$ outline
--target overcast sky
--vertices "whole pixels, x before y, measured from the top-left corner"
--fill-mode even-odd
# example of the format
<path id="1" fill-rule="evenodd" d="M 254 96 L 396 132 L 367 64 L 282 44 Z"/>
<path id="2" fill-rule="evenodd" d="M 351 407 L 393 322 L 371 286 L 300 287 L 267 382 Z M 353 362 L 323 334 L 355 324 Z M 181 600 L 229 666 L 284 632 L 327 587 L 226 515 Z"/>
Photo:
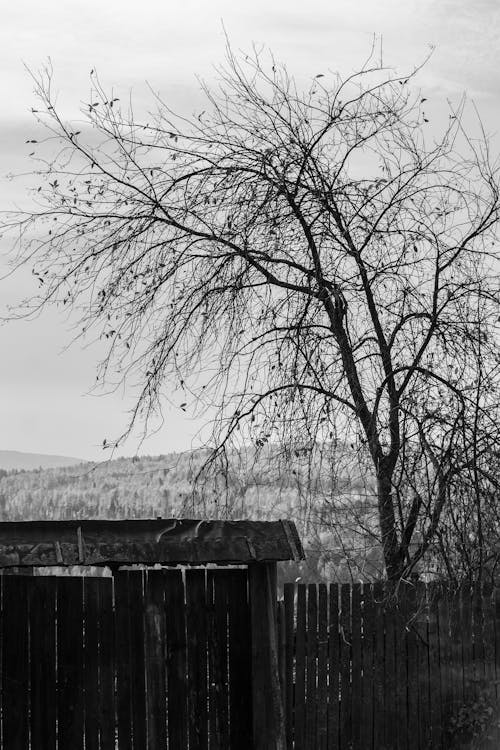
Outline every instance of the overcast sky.
<path id="1" fill-rule="evenodd" d="M 302 80 L 329 69 L 348 75 L 366 58 L 374 33 L 383 40 L 384 62 L 403 72 L 424 60 L 432 45 L 434 53 L 417 80 L 429 99 L 429 111 L 467 91 L 479 108 L 486 128 L 498 149 L 497 124 L 500 114 L 500 5 L 497 0 L 310 0 L 306 3 L 295 0 L 231 0 L 170 0 L 166 1 L 96 0 L 20 0 L 2 3 L 0 38 L 0 208 L 4 210 L 26 200 L 23 181 L 14 183 L 5 178 L 8 173 L 29 171 L 30 108 L 34 103 L 31 82 L 24 65 L 36 70 L 51 57 L 61 111 L 72 117 L 89 91 L 89 71 L 96 68 L 104 84 L 131 95 L 143 107 L 148 97 L 146 81 L 178 110 L 195 111 L 201 99 L 196 73 L 210 79 L 212 66 L 224 57 L 223 23 L 234 48 L 248 49 L 253 42 L 264 44 Z M 68 321 L 54 310 L 35 321 L 11 323 L 0 328 L 0 449 L 63 454 L 92 459 L 103 459 L 102 440 L 116 436 L 124 426 L 131 400 L 123 392 L 108 396 L 86 395 L 93 382 L 99 351 L 94 347 L 64 349 L 72 337 Z M 174 406 L 166 411 L 164 427 L 139 447 L 138 436 L 130 438 L 121 453 L 161 453 L 190 448 L 201 425 Z M 0 281 L 0 310 L 36 289 L 28 272 Z"/>

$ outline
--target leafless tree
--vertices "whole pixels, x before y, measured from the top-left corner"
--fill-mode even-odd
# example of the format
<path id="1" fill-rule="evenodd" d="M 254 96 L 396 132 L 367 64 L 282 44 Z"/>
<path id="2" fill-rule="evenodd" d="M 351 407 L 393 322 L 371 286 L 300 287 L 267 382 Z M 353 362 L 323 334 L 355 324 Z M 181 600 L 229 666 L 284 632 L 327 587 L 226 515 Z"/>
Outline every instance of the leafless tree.
<path id="1" fill-rule="evenodd" d="M 50 69 L 34 77 L 39 103 L 35 114 L 47 137 L 34 145 L 38 161 L 35 208 L 10 220 L 19 236 L 16 263 L 31 266 L 41 288 L 22 310 L 25 315 L 53 302 L 78 311 L 82 336 L 95 330 L 109 345 L 97 379 L 110 384 L 126 377 L 140 385 L 131 423 L 157 414 L 165 385 L 184 394 L 181 407 L 217 408 L 213 437 L 214 457 L 233 446 L 283 445 L 289 450 L 334 452 L 352 443 L 376 483 L 377 530 L 389 580 L 405 578 L 438 543 L 444 525 L 450 525 L 456 488 L 466 475 L 481 495 L 479 471 L 487 472 L 488 459 L 479 460 L 498 436 L 499 307 L 496 234 L 499 213 L 498 170 L 485 135 L 469 138 L 464 126 L 464 100 L 454 109 L 439 141 L 429 135 L 424 95 L 416 89 L 415 73 L 401 78 L 371 59 L 349 78 L 319 72 L 305 91 L 273 58 L 257 51 L 238 57 L 228 48 L 227 61 L 212 89 L 205 85 L 206 109 L 196 116 L 179 116 L 157 95 L 151 116 L 141 122 L 91 76 L 92 99 L 82 107 L 83 125 L 67 123 L 56 107 Z"/>

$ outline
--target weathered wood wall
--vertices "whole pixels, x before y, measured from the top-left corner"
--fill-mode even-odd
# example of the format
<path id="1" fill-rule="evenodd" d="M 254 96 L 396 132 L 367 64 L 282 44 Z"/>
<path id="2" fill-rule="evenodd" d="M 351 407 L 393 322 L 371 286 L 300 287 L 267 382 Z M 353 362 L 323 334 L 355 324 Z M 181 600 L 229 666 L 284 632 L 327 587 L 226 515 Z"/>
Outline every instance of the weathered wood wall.
<path id="1" fill-rule="evenodd" d="M 241 569 L 119 571 L 114 578 L 1 576 L 0 640 L 1 644 L 0 725 L 2 749 L 9 750 L 54 750 L 64 748 L 75 750 L 156 750 L 167 747 L 172 750 L 225 750 L 230 747 L 248 750 L 252 747 L 252 716 L 250 614 L 247 571 Z"/>

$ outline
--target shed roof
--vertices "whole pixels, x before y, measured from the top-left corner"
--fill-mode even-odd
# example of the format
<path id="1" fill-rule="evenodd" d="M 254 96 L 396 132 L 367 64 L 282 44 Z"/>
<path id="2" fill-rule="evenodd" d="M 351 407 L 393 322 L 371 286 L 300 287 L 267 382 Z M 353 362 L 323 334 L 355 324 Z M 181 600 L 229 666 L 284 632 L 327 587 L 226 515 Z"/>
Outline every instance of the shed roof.
<path id="1" fill-rule="evenodd" d="M 154 564 L 183 564 L 225 563 L 244 564 L 261 561 L 299 560 L 304 558 L 303 549 L 294 523 L 288 520 L 274 521 L 209 521 L 186 519 L 159 519 L 152 520 L 91 520 L 0 522 L 0 567 L 93 565 Z"/>

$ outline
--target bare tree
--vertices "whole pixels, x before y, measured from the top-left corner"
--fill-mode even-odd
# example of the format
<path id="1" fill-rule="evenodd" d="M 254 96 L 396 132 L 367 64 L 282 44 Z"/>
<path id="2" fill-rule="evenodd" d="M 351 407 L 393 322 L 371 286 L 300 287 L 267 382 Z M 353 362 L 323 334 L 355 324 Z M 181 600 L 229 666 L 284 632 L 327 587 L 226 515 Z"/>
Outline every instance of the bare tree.
<path id="1" fill-rule="evenodd" d="M 82 336 L 95 329 L 110 344 L 97 378 L 108 384 L 127 376 L 141 385 L 131 423 L 158 412 L 164 384 L 186 393 L 182 405 L 215 406 L 219 416 L 214 426 L 214 457 L 232 446 L 278 444 L 311 452 L 315 446 L 333 455 L 338 444 L 355 446 L 376 482 L 378 533 L 389 580 L 404 578 L 439 541 L 439 533 L 450 521 L 455 485 L 481 467 L 478 453 L 498 435 L 499 298 L 497 278 L 498 164 L 491 159 L 487 137 L 471 139 L 463 127 L 464 102 L 450 113 L 448 127 L 437 142 L 428 134 L 423 95 L 415 91 L 414 74 L 401 78 L 371 60 L 351 77 L 319 73 L 303 92 L 283 66 L 257 52 L 237 58 L 229 48 L 215 88 L 205 87 L 206 110 L 191 117 L 178 116 L 158 97 L 148 121 L 138 121 L 92 77 L 92 99 L 82 107 L 84 126 L 65 122 L 52 96 L 50 69 L 34 78 L 39 102 L 37 117 L 46 129 L 48 144 L 34 144 L 41 163 L 34 192 L 39 206 L 10 220 L 19 235 L 17 264 L 30 264 L 41 288 L 22 311 L 27 314 L 53 301 L 79 311 Z"/>

